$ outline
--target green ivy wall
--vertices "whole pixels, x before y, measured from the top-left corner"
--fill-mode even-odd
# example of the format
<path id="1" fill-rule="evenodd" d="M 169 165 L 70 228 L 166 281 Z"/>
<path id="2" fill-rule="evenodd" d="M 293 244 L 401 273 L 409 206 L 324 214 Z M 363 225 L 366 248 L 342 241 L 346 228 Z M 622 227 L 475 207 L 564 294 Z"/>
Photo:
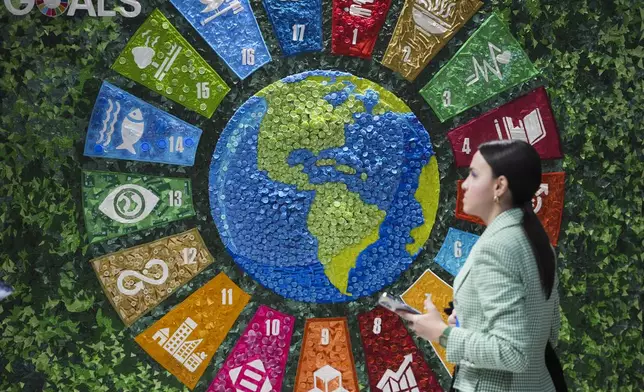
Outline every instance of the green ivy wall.
<path id="1" fill-rule="evenodd" d="M 330 55 L 330 0 L 324 0 L 325 52 L 284 59 L 280 52 L 260 1 L 251 1 L 274 61 L 240 83 L 167 0 L 142 1 L 142 14 L 135 19 L 75 17 L 46 18 L 35 9 L 25 17 L 12 16 L 0 3 L 0 278 L 15 287 L 16 293 L 0 303 L 0 391 L 177 391 L 186 389 L 147 355 L 132 338 L 222 270 L 254 296 L 194 390 L 204 391 L 259 304 L 269 304 L 298 317 L 283 391 L 292 391 L 305 318 L 348 315 L 360 384 L 366 392 L 369 388 L 355 314 L 373 307 L 374 297 L 347 304 L 324 306 L 285 301 L 244 276 L 224 250 L 208 211 L 207 176 L 210 158 L 220 132 L 239 105 L 264 86 L 284 76 L 311 69 L 339 69 L 376 81 L 402 98 L 426 125 L 437 152 L 442 185 L 438 218 L 426 247 L 414 264 L 389 290 L 400 292 L 428 267 L 451 283 L 452 277 L 432 262 L 450 226 L 478 233 L 483 228 L 454 219 L 455 182 L 467 173 L 455 169 L 446 135 L 450 129 L 541 84 L 547 86 L 560 130 L 565 159 L 543 163 L 546 171 L 566 171 L 566 202 L 558 248 L 563 318 L 559 350 L 571 391 L 640 391 L 644 385 L 644 345 L 642 337 L 642 285 L 644 273 L 642 198 L 644 172 L 642 134 L 644 98 L 644 2 L 640 0 L 485 0 L 485 4 L 412 84 L 379 64 L 403 3 L 395 0 L 371 61 Z M 192 228 L 198 226 L 217 262 L 132 327 L 126 330 L 104 295 L 88 261 L 93 257 Z M 193 168 L 120 161 L 92 160 L 82 156 L 85 132 L 101 81 L 107 80 L 205 130 Z M 500 12 L 541 73 L 538 79 L 517 87 L 442 124 L 417 92 L 494 9 Z M 233 89 L 211 119 L 206 119 L 108 70 L 135 30 L 155 7 L 159 7 Z M 81 217 L 80 168 L 191 177 L 195 193 L 197 217 L 88 247 Z M 418 342 L 444 387 L 450 379 L 427 343 Z"/>

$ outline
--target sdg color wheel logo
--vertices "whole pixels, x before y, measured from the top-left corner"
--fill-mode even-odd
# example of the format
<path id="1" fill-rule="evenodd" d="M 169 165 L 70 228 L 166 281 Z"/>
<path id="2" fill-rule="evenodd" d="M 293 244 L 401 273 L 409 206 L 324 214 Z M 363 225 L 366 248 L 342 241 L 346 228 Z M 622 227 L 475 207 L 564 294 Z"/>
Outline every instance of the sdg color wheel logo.
<path id="1" fill-rule="evenodd" d="M 412 262 L 429 236 L 436 215 L 439 192 L 439 179 L 436 159 L 428 133 L 406 104 L 390 92 L 370 81 L 337 71 L 311 71 L 287 77 L 264 88 L 242 105 L 230 120 L 219 139 L 211 162 L 209 184 L 211 212 L 223 242 L 237 264 L 263 285 L 286 298 L 309 302 L 326 303 L 350 301 L 373 293 L 394 282 Z"/>
<path id="2" fill-rule="evenodd" d="M 51 17 L 56 17 L 62 14 L 66 11 L 69 6 L 68 0 L 36 0 L 36 4 L 41 13 L 46 16 Z"/>

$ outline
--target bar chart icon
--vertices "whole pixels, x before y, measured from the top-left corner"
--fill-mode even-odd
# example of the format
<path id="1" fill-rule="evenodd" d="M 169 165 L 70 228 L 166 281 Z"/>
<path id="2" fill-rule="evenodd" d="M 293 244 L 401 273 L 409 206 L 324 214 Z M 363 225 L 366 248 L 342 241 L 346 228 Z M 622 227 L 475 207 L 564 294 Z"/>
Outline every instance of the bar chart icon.
<path id="1" fill-rule="evenodd" d="M 404 357 L 405 359 L 396 372 L 389 369 L 388 368 L 376 386 L 383 392 L 420 392 L 416 378 L 411 367 L 411 364 L 413 360 L 412 354 L 409 354 Z"/>

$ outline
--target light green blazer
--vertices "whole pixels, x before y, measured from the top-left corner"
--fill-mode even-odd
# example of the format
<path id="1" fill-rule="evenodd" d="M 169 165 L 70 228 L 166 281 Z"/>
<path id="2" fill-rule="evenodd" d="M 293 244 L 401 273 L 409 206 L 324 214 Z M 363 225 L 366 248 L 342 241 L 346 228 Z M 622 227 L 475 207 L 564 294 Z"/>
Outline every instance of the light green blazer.
<path id="1" fill-rule="evenodd" d="M 454 387 L 461 392 L 553 392 L 555 389 L 545 363 L 544 353 L 548 339 L 556 346 L 560 324 L 559 301 L 557 290 L 558 280 L 548 301 L 541 287 L 540 278 L 531 246 L 522 226 L 523 211 L 517 208 L 502 212 L 486 229 L 473 248 L 466 262 L 454 281 L 454 305 L 461 327 L 451 329 L 446 348 L 448 361 L 460 365 Z"/>

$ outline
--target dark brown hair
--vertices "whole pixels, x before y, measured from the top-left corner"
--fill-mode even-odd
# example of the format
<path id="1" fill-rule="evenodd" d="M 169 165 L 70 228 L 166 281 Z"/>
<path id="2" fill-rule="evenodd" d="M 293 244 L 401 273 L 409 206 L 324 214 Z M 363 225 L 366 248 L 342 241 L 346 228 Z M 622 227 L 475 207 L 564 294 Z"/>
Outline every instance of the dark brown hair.
<path id="1" fill-rule="evenodd" d="M 555 258 L 546 232 L 532 208 L 532 199 L 539 188 L 541 183 L 541 162 L 538 152 L 528 143 L 517 140 L 498 140 L 481 144 L 478 148 L 481 154 L 492 170 L 494 177 L 505 176 L 508 181 L 508 186 L 512 196 L 513 206 L 521 208 L 524 213 L 522 225 L 529 240 L 536 260 L 542 287 L 547 299 L 549 299 L 553 288 L 555 276 Z"/>

